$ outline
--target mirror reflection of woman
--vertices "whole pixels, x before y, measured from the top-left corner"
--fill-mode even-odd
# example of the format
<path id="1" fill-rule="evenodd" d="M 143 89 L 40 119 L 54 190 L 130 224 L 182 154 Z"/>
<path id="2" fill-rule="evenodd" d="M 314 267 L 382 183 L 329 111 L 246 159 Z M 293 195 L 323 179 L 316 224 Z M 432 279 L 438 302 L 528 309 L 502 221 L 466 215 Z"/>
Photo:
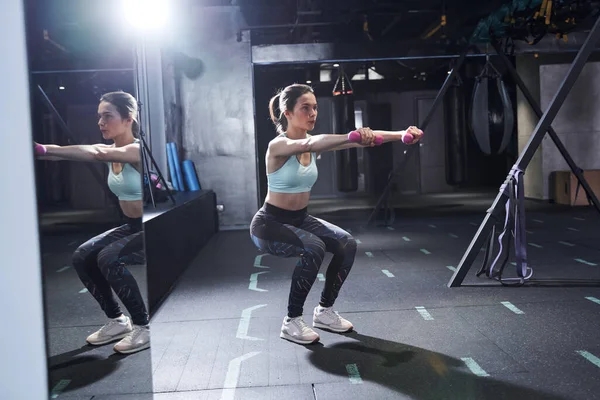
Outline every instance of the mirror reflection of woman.
<path id="1" fill-rule="evenodd" d="M 133 96 L 124 92 L 111 92 L 102 96 L 98 108 L 98 124 L 104 139 L 111 140 L 113 144 L 100 144 L 63 146 L 35 143 L 35 152 L 38 159 L 49 160 L 63 160 L 106 163 L 109 171 L 108 180 L 109 189 L 118 197 L 121 209 L 126 219 L 126 223 L 90 239 L 81 245 L 74 253 L 72 259 L 73 266 L 84 285 L 99 304 L 109 320 L 104 326 L 87 337 L 86 341 L 92 345 L 102 345 L 118 341 L 113 347 L 117 353 L 130 354 L 150 347 L 149 316 L 137 282 L 126 266 L 145 263 L 142 222 L 143 208 L 143 195 L 141 173 L 141 159 L 139 141 L 136 137 L 139 131 L 139 125 L 137 119 L 137 102 Z M 131 316 L 124 315 L 113 293 L 117 295 Z"/>

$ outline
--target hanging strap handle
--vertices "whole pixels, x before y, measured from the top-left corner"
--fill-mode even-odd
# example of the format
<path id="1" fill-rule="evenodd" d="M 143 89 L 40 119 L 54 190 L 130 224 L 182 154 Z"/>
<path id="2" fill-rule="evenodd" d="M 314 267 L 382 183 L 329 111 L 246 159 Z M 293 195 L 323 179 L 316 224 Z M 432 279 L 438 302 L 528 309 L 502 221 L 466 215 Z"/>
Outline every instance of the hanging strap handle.
<path id="1" fill-rule="evenodd" d="M 528 265 L 527 258 L 524 195 L 523 171 L 516 166 L 514 166 L 509 180 L 503 186 L 501 190 L 508 190 L 508 199 L 505 206 L 505 221 L 504 228 L 498 238 L 499 246 L 499 250 L 494 260 L 486 272 L 487 277 L 499 280 L 503 285 L 521 285 L 533 275 L 533 269 Z M 517 276 L 517 278 L 502 278 L 502 274 L 510 255 L 510 242 L 514 236 Z M 506 246 L 505 257 L 500 266 L 496 271 L 496 267 L 504 251 L 504 246 Z M 488 243 L 488 251 L 491 246 Z M 507 282 L 514 282 L 510 284 Z"/>

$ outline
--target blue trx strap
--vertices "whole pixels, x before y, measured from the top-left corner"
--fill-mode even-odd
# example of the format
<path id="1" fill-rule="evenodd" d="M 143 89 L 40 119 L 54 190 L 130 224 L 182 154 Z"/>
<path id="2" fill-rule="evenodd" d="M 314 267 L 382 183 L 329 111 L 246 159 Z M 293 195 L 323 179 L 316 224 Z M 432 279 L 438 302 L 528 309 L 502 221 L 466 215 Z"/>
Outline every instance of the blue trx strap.
<path id="1" fill-rule="evenodd" d="M 499 250 L 495 258 L 489 267 L 487 267 L 490 257 L 493 252 L 495 232 L 495 225 L 492 229 L 487 246 L 483 264 L 477 275 L 479 276 L 484 271 L 489 278 L 499 280 L 503 285 L 507 285 L 507 282 L 512 282 L 517 281 L 516 285 L 521 285 L 533 275 L 533 270 L 528 264 L 527 260 L 524 195 L 523 171 L 515 165 L 511 171 L 510 178 L 501 186 L 501 191 L 508 191 L 509 198 L 506 203 L 505 212 L 506 210 L 504 229 L 500 234 L 498 238 Z M 514 238 L 517 278 L 502 278 L 503 271 L 509 258 L 510 251 L 511 233 Z M 506 246 L 506 251 L 504 259 L 497 270 L 496 265 L 503 253 L 503 246 Z"/>

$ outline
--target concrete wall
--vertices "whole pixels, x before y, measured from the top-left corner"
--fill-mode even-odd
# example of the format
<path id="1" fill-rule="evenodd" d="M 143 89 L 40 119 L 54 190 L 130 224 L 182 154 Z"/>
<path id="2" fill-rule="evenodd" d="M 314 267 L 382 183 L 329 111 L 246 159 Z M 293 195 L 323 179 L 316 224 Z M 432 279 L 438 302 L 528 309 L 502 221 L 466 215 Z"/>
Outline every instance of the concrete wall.
<path id="1" fill-rule="evenodd" d="M 403 172 L 402 178 L 397 178 L 396 182 L 399 191 L 406 193 L 427 193 L 452 191 L 453 189 L 445 183 L 445 142 L 443 118 L 443 106 L 436 111 L 434 119 L 426 131 L 418 150 L 417 154 L 413 154 Z M 379 102 L 389 102 L 392 106 L 392 130 L 402 130 L 411 125 L 417 126 L 426 116 L 438 91 L 410 91 L 412 92 L 376 94 L 368 97 L 368 101 Z M 395 170 L 402 164 L 408 147 L 401 142 L 393 142 L 393 161 Z"/>
<path id="2" fill-rule="evenodd" d="M 444 193 L 454 191 L 454 187 L 447 184 L 446 179 L 446 144 L 443 103 L 436 109 L 430 124 L 426 128 L 426 132 L 420 142 L 420 193 Z M 423 120 L 426 118 L 430 111 L 437 93 L 433 92 L 415 97 L 414 107 L 417 116 L 414 125 L 420 126 Z"/>
<path id="3" fill-rule="evenodd" d="M 600 62 L 593 62 L 586 65 L 555 119 L 552 125 L 574 161 L 579 167 L 585 170 L 600 168 L 600 112 Z M 570 68 L 570 64 L 540 65 L 540 86 L 541 106 L 542 110 L 546 110 Z M 544 199 L 550 198 L 552 190 L 549 186 L 549 179 L 551 172 L 559 170 L 569 170 L 568 166 L 550 138 L 546 136 L 543 143 L 543 158 L 542 162 L 544 191 Z"/>
<path id="4" fill-rule="evenodd" d="M 518 150 L 520 154 L 529 140 L 539 120 L 520 90 L 517 90 L 517 118 L 518 140 Z M 544 186 L 543 153 L 540 147 L 535 154 L 524 174 L 525 196 L 529 198 L 544 199 Z M 516 56 L 516 65 L 517 71 L 530 92 L 536 101 L 540 104 L 540 60 L 530 55 Z"/>
<path id="5" fill-rule="evenodd" d="M 183 118 L 182 158 L 192 160 L 195 164 L 199 179 L 204 189 L 211 189 L 217 194 L 217 203 L 226 206 L 220 217 L 220 226 L 226 228 L 241 227 L 249 224 L 258 207 L 257 194 L 256 153 L 255 145 L 251 53 L 249 38 L 244 35 L 239 43 L 236 38 L 236 20 L 238 13 L 236 7 L 206 7 L 196 6 L 189 9 L 189 14 L 197 29 L 188 33 L 178 49 L 189 56 L 201 59 L 205 65 L 205 73 L 194 81 L 182 75 L 180 83 Z"/>

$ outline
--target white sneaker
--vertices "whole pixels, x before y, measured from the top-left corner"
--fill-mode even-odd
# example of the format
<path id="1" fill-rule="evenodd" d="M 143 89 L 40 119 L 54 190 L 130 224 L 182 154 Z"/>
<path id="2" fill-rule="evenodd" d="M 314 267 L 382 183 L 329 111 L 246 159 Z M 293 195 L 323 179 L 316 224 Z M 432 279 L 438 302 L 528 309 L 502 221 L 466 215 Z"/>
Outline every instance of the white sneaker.
<path id="1" fill-rule="evenodd" d="M 319 334 L 309 327 L 305 322 L 302 317 L 290 318 L 286 316 L 283 321 L 281 329 L 280 337 L 299 344 L 309 344 L 317 342 L 320 338 Z"/>
<path id="2" fill-rule="evenodd" d="M 111 320 L 105 325 L 97 331 L 93 333 L 86 338 L 86 342 L 92 345 L 102 345 L 122 338 L 129 334 L 133 330 L 130 318 L 124 315 Z"/>
<path id="3" fill-rule="evenodd" d="M 353 324 L 339 315 L 338 312 L 333 311 L 331 307 L 325 308 L 320 306 L 315 307 L 313 317 L 313 327 L 315 327 L 333 331 L 333 332 L 342 333 L 350 331 L 353 329 Z"/>
<path id="4" fill-rule="evenodd" d="M 133 330 L 119 342 L 114 346 L 114 351 L 124 354 L 129 354 L 146 349 L 150 347 L 150 330 L 148 326 L 133 325 Z"/>

